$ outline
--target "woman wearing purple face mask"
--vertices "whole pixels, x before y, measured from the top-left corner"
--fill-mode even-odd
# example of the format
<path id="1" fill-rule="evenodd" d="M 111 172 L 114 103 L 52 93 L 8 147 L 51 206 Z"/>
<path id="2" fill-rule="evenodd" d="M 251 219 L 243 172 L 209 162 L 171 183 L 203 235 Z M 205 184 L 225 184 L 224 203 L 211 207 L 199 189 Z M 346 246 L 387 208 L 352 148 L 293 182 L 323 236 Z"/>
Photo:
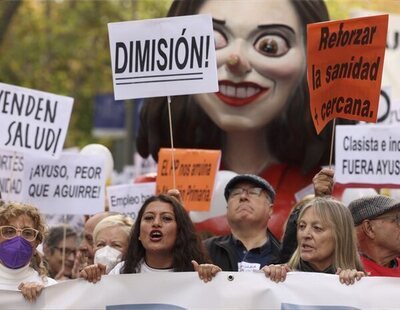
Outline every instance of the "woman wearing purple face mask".
<path id="1" fill-rule="evenodd" d="M 25 298 L 31 302 L 35 301 L 44 287 L 56 283 L 56 281 L 46 276 L 47 271 L 43 264 L 42 260 L 36 249 L 38 245 L 42 242 L 46 231 L 44 222 L 37 208 L 29 205 L 13 202 L 1 203 L 0 210 L 0 289 L 20 290 Z"/>

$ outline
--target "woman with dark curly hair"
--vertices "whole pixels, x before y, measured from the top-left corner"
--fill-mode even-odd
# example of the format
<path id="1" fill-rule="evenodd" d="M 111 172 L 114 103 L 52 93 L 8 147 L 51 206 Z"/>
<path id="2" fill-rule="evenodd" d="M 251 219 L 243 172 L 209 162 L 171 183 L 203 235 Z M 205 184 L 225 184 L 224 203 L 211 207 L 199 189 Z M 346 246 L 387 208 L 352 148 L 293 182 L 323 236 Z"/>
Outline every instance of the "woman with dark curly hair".
<path id="1" fill-rule="evenodd" d="M 174 0 L 167 16 L 175 16 L 195 14 L 210 14 L 213 19 L 218 74 L 219 92 L 173 97 L 171 105 L 174 146 L 180 148 L 222 149 L 221 167 L 225 170 L 230 170 L 240 174 L 245 173 L 256 174 L 263 177 L 275 188 L 277 195 L 270 227 L 275 236 L 280 238 L 285 221 L 295 201 L 295 194 L 310 184 L 320 165 L 328 163 L 332 125 L 327 127 L 318 137 L 314 128 L 310 111 L 306 69 L 306 46 L 307 24 L 330 20 L 327 9 L 323 0 L 276 0 L 260 1 L 248 0 L 222 1 L 200 0 Z M 167 98 L 158 97 L 146 100 L 141 111 L 141 121 L 137 142 L 138 151 L 143 158 L 151 155 L 157 160 L 160 147 L 170 147 Z M 225 223 L 221 222 L 213 233 L 220 234 Z"/>
<path id="2" fill-rule="evenodd" d="M 45 223 L 38 209 L 30 205 L 14 202 L 2 202 L 0 206 L 0 289 L 8 289 L 12 290 L 19 289 L 27 300 L 34 301 L 39 295 L 44 287 L 56 283 L 56 281 L 47 277 L 47 272 L 40 255 L 35 248 L 42 242 L 46 233 Z"/>
<path id="3" fill-rule="evenodd" d="M 209 261 L 204 247 L 199 237 L 196 233 L 194 226 L 182 204 L 176 198 L 166 195 L 156 195 L 149 198 L 145 201 L 139 212 L 133 229 L 130 235 L 128 248 L 122 262 L 116 265 L 109 274 L 124 274 L 150 272 L 175 272 L 194 271 L 194 269 L 192 261 L 203 263 Z M 81 272 L 81 276 L 91 282 L 97 282 L 104 273 L 99 263 L 86 268 Z"/>

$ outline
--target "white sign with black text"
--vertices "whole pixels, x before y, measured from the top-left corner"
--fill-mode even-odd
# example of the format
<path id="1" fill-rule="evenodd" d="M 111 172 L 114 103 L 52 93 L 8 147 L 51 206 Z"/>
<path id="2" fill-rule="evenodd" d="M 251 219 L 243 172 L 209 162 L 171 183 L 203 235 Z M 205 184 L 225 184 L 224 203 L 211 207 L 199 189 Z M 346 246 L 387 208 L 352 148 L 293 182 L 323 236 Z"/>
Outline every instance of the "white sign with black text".
<path id="1" fill-rule="evenodd" d="M 121 185 L 109 186 L 107 188 L 107 194 L 109 206 L 110 211 L 113 211 L 125 214 L 131 217 L 136 220 L 138 212 L 146 199 L 155 194 L 156 188 L 156 182 L 149 182 L 147 183 L 125 184 Z"/>
<path id="2" fill-rule="evenodd" d="M 336 137 L 335 148 L 336 152 L 335 163 L 335 177 L 337 182 L 346 184 L 351 183 L 365 184 L 386 185 L 400 184 L 400 130 L 399 126 L 380 125 L 344 125 L 336 126 Z"/>
<path id="3" fill-rule="evenodd" d="M 22 193 L 23 181 L 24 159 L 24 155 L 18 152 L 4 151 L 0 150 L 0 191 L 2 199 L 15 201 L 19 201 L 23 200 Z"/>
<path id="4" fill-rule="evenodd" d="M 115 100 L 180 95 L 214 92 L 218 91 L 218 84 L 212 19 L 210 15 L 194 15 L 192 16 L 184 16 L 112 23 L 108 24 L 114 91 Z"/>
<path id="5" fill-rule="evenodd" d="M 26 152 L 43 156 L 57 158 L 60 156 L 66 135 L 73 104 L 73 98 L 53 94 L 21 87 L 0 83 L 0 149 L 15 151 Z"/>
<path id="6" fill-rule="evenodd" d="M 43 213 L 54 214 L 93 214 L 99 212 L 104 211 L 105 199 L 105 160 L 104 156 L 76 154 L 62 154 L 58 160 L 50 159 L 45 159 L 33 156 L 25 157 L 25 161 L 23 195 L 26 202 L 36 205 Z"/>

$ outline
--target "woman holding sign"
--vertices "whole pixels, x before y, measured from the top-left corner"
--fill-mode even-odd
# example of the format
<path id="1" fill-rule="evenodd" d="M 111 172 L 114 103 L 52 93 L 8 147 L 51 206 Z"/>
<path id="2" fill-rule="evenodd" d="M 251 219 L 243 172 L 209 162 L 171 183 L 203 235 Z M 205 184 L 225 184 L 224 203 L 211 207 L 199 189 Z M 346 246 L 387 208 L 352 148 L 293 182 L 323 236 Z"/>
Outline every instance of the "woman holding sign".
<path id="1" fill-rule="evenodd" d="M 45 233 L 45 224 L 38 210 L 32 206 L 13 202 L 5 203 L 1 201 L 0 210 L 0 289 L 19 290 L 28 301 L 34 301 L 40 294 L 44 287 L 56 283 L 56 281 L 46 276 L 47 271 L 43 264 L 41 257 L 35 248 L 43 241 Z"/>
<path id="2" fill-rule="evenodd" d="M 324 21 L 330 19 L 324 2 L 320 0 L 294 1 L 286 0 L 256 1 L 243 0 L 218 2 L 209 0 L 173 1 L 168 16 L 196 14 L 211 14 L 213 19 L 219 84 L 219 92 L 176 97 L 172 98 L 172 121 L 174 145 L 181 148 L 205 148 L 222 150 L 222 169 L 236 172 L 257 174 L 265 178 L 277 191 L 274 214 L 270 222 L 271 231 L 279 238 L 282 234 L 282 227 L 295 201 L 294 195 L 309 184 L 322 163 L 327 163 L 329 156 L 330 127 L 318 136 L 314 130 L 309 105 L 309 97 L 306 74 L 306 24 Z M 160 147 L 170 147 L 166 98 L 152 98 L 145 103 L 141 112 L 141 125 L 137 142 L 138 151 L 144 158 L 150 154 L 156 159 Z"/>
<path id="3" fill-rule="evenodd" d="M 357 248 L 353 219 L 351 214 L 347 207 L 340 202 L 330 197 L 317 197 L 306 203 L 300 212 L 297 222 L 297 247 L 287 265 L 271 265 L 267 266 L 262 269 L 267 277 L 276 282 L 285 281 L 287 271 L 319 272 L 320 273 L 337 274 L 341 283 L 348 285 L 354 283 L 366 275 L 358 253 Z"/>
<path id="4" fill-rule="evenodd" d="M 182 205 L 176 198 L 166 195 L 160 195 L 156 196 L 152 196 L 146 200 L 138 213 L 137 220 L 131 233 L 128 248 L 122 262 L 116 265 L 115 268 L 108 274 L 124 274 L 150 272 L 171 272 L 194 271 L 192 260 L 199 262 L 205 263 L 209 261 L 204 247 L 200 239 L 196 233 L 194 226 Z M 91 282 L 98 282 L 105 271 L 96 264 L 86 268 L 81 272 L 81 276 Z"/>

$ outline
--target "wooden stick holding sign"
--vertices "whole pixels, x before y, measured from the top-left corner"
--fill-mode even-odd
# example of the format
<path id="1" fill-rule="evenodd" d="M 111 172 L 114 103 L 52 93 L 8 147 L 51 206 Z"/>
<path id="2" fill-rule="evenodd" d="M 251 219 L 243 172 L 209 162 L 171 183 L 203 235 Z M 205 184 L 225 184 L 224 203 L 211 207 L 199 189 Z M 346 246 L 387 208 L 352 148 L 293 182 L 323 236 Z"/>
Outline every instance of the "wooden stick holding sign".
<path id="1" fill-rule="evenodd" d="M 173 136 L 172 123 L 171 108 L 170 103 L 171 105 L 171 100 L 170 96 L 167 97 L 168 101 L 168 107 L 169 125 L 170 134 L 171 144 L 171 153 L 172 165 L 173 175 L 172 173 L 173 181 L 173 188 L 176 189 L 176 183 L 175 166 L 174 149 Z"/>

